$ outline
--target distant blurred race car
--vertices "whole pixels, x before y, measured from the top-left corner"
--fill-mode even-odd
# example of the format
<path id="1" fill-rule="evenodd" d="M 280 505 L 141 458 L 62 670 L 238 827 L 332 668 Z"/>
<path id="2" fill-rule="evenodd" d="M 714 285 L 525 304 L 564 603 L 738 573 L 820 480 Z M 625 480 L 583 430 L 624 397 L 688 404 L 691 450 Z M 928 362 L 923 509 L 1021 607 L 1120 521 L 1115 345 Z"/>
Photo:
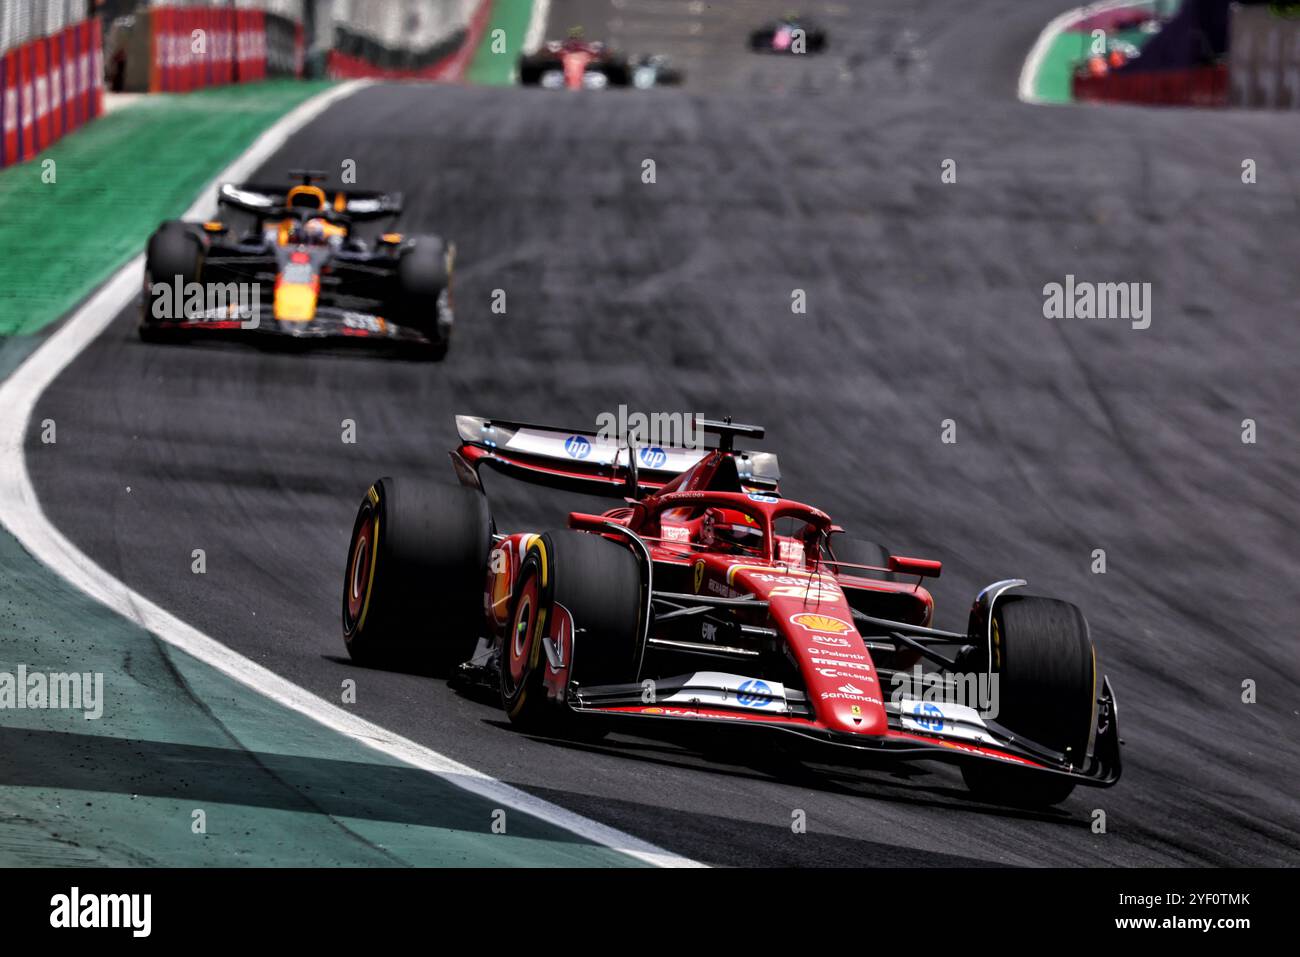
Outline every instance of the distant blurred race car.
<path id="1" fill-rule="evenodd" d="M 678 85 L 682 82 L 683 76 L 682 71 L 674 66 L 668 57 L 663 55 L 644 55 L 631 59 L 630 66 L 632 85 L 639 89 L 646 89 L 658 86 Z"/>
<path id="2" fill-rule="evenodd" d="M 664 55 L 640 55 L 631 57 L 611 49 L 601 42 L 586 40 L 581 27 L 570 29 L 567 39 L 547 41 L 537 52 L 520 56 L 518 72 L 521 85 L 555 89 L 603 89 L 613 86 L 643 89 L 681 83 L 682 73 Z"/>
<path id="3" fill-rule="evenodd" d="M 521 55 L 518 72 L 521 85 L 555 89 L 602 89 L 612 86 L 626 87 L 632 83 L 632 66 L 627 57 L 609 48 L 599 41 L 586 41 L 576 29 L 565 41 L 554 40 L 546 42 L 536 53 Z"/>
<path id="4" fill-rule="evenodd" d="M 444 358 L 454 323 L 452 292 L 455 246 L 434 235 L 410 236 L 387 231 L 368 241 L 353 230 L 358 223 L 397 218 L 402 209 L 402 194 L 352 190 L 337 190 L 331 198 L 318 183 L 326 174 L 309 169 L 289 172 L 299 183 L 286 187 L 249 183 L 220 185 L 217 199 L 223 218 L 201 223 L 167 221 L 148 240 L 140 336 L 148 342 L 220 333 L 299 340 L 366 341 L 430 359 Z M 244 221 L 241 229 L 225 217 Z"/>
<path id="5" fill-rule="evenodd" d="M 1103 76 L 1112 71 L 1120 69 L 1130 62 L 1141 57 L 1141 49 L 1131 42 L 1117 38 L 1109 38 L 1105 43 L 1105 52 L 1092 54 L 1075 67 L 1075 74 L 1082 76 Z"/>
<path id="6" fill-rule="evenodd" d="M 799 17 L 787 17 L 766 24 L 751 33 L 749 40 L 750 48 L 756 52 L 767 52 L 793 54 L 821 52 L 825 48 L 826 38 L 824 30 L 808 19 Z"/>

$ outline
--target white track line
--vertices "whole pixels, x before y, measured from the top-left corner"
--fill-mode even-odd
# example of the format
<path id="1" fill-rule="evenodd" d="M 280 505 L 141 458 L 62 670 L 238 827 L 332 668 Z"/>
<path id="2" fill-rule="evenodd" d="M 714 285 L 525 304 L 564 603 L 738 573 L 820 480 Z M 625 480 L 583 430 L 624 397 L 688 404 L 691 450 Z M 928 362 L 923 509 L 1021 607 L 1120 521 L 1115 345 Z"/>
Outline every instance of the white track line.
<path id="1" fill-rule="evenodd" d="M 528 25 L 522 47 L 522 53 L 532 53 L 539 49 L 543 41 L 549 17 L 550 0 L 533 0 L 533 4 Z"/>
<path id="2" fill-rule="evenodd" d="M 1040 33 L 1022 67 L 1018 84 L 1018 97 L 1023 102 L 1037 104 L 1044 102 L 1037 97 L 1034 87 L 1039 70 L 1056 37 L 1074 24 L 1102 12 L 1126 6 L 1139 7 L 1149 4 L 1133 0 L 1106 0 L 1068 10 L 1051 20 Z"/>
<path id="3" fill-rule="evenodd" d="M 142 286 L 143 254 L 138 255 L 117 272 L 0 386 L 0 521 L 32 555 L 83 592 L 167 642 L 262 695 L 368 747 L 415 766 L 499 806 L 514 809 L 599 844 L 656 866 L 703 866 L 515 788 L 327 702 L 216 641 L 128 587 L 86 556 L 51 523 L 43 512 L 26 467 L 24 443 L 28 420 L 46 387 L 139 293 Z M 334 103 L 371 82 L 362 80 L 341 84 L 305 102 L 267 130 L 202 192 L 184 218 L 211 218 L 218 182 L 244 180 L 295 132 Z"/>

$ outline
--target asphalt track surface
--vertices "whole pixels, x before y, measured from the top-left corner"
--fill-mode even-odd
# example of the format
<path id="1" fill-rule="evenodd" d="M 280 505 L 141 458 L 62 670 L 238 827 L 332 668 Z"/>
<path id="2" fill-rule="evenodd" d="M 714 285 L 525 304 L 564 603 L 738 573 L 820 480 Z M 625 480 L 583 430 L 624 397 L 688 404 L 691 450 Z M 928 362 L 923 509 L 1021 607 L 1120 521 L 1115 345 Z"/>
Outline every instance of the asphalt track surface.
<path id="1" fill-rule="evenodd" d="M 33 418 L 58 421 L 57 446 L 29 438 L 28 463 L 44 507 L 59 527 L 109 571 L 223 642 L 332 701 L 345 677 L 359 680 L 359 713 L 549 800 L 705 862 L 764 866 L 978 863 L 1092 865 L 1296 863 L 1300 857 L 1297 594 L 1297 246 L 1299 120 L 1284 114 L 1025 107 L 1013 99 L 1021 58 L 1056 2 L 935 3 L 842 5 L 826 13 L 834 48 L 820 60 L 755 62 L 735 37 L 704 29 L 717 79 L 695 76 L 684 90 L 571 95 L 507 89 L 376 86 L 340 103 L 291 140 L 263 173 L 356 160 L 360 185 L 404 190 L 407 232 L 439 230 L 459 243 L 458 328 L 449 360 L 437 366 L 354 355 L 280 354 L 238 345 L 158 346 L 137 342 L 132 312 L 120 316 L 44 395 Z M 431 678 L 359 669 L 346 662 L 337 624 L 341 576 L 354 509 L 369 481 L 384 473 L 449 481 L 454 412 L 584 425 L 623 402 L 633 410 L 700 411 L 765 424 L 786 476 L 784 490 L 902 553 L 943 558 L 938 624 L 962 628 L 970 598 L 986 582 L 1015 575 L 1084 607 L 1119 701 L 1127 768 L 1117 788 L 1079 791 L 1057 811 L 1024 814 L 971 801 L 953 769 L 919 765 L 898 774 L 825 772 L 784 780 L 746 763 L 624 736 L 581 747 L 514 733 L 500 712 Z M 1088 280 L 1152 282 L 1152 327 L 1138 331 L 1122 320 L 1045 320 L 1042 287 L 1069 274 Z M 593 503 L 488 478 L 500 527 L 555 527 L 567 508 Z M 900 29 L 913 30 L 925 71 L 878 62 Z M 556 3 L 551 32 L 580 21 L 596 36 L 602 11 Z M 191 549 L 207 550 L 207 575 L 190 573 Z M 791 315 L 792 289 L 807 291 L 808 315 Z M 493 289 L 507 291 L 507 315 L 488 312 Z M 1258 184 L 1240 182 L 1242 159 L 1258 162 Z M 943 159 L 957 160 L 957 184 L 939 182 Z M 1257 420 L 1258 442 L 1242 444 L 1242 419 Z M 1092 573 L 1093 548 L 1106 549 L 1107 574 Z M 341 442 L 341 420 L 356 420 L 357 443 Z M 808 834 L 791 833 L 793 810 L 806 811 Z M 656 160 L 657 183 L 640 182 L 644 158 Z M 642 47 L 674 50 L 646 26 Z M 957 443 L 941 443 L 942 420 L 956 421 Z M 1242 703 L 1244 680 L 1257 683 L 1258 703 Z M 1106 834 L 1092 831 L 1095 809 L 1105 810 Z M 638 30 L 624 5 L 620 30 Z"/>

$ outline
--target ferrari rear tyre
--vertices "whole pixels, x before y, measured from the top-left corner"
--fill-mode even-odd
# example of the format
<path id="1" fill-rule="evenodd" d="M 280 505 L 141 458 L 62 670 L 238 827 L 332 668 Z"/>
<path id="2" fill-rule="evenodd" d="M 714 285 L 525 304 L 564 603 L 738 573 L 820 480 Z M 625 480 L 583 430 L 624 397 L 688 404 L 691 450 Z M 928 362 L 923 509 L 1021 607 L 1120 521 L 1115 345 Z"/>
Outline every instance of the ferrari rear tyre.
<path id="1" fill-rule="evenodd" d="M 997 602 L 992 624 L 992 656 L 999 706 L 998 723 L 1028 740 L 1061 753 L 1077 768 L 1084 766 L 1096 719 L 1098 676 L 1095 653 L 1085 617 L 1074 604 L 1048 598 L 1014 595 Z M 1063 801 L 1073 791 L 1074 781 L 1007 764 L 984 762 L 962 766 L 964 781 L 977 796 L 1001 803 L 1023 806 L 1049 806 Z"/>
<path id="2" fill-rule="evenodd" d="M 402 482 L 383 477 L 369 489 L 355 521 L 345 574 L 342 613 L 344 641 L 352 659 L 366 665 L 408 667 L 445 675 L 470 656 L 482 628 L 482 594 L 492 537 L 492 523 L 485 495 L 477 489 Z"/>
<path id="3" fill-rule="evenodd" d="M 563 531 L 538 536 L 530 543 L 521 566 L 505 643 L 500 657 L 502 702 L 511 721 L 521 725 L 557 727 L 565 715 L 564 729 L 588 723 L 591 719 L 569 716 L 556 703 L 546 702 L 541 670 L 548 665 L 542 639 L 550 634 L 555 617 L 562 610 L 573 617 L 574 633 L 570 678 L 586 685 L 634 681 L 640 653 L 642 594 L 642 579 L 636 557 L 624 546 L 590 533 Z"/>

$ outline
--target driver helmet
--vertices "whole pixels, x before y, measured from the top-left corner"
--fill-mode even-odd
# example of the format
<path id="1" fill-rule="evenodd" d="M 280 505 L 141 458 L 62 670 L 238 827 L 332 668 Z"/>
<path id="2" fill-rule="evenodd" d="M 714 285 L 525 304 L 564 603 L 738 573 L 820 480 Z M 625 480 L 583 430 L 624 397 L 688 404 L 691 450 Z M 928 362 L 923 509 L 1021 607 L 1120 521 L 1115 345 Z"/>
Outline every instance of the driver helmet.
<path id="1" fill-rule="evenodd" d="M 327 233 L 323 219 L 313 218 L 304 223 L 301 230 L 302 242 L 309 245 L 324 245 L 327 241 Z"/>
<path id="2" fill-rule="evenodd" d="M 747 512 L 710 506 L 703 515 L 699 539 L 706 546 L 727 546 L 757 550 L 761 549 L 763 540 L 762 528 Z"/>

